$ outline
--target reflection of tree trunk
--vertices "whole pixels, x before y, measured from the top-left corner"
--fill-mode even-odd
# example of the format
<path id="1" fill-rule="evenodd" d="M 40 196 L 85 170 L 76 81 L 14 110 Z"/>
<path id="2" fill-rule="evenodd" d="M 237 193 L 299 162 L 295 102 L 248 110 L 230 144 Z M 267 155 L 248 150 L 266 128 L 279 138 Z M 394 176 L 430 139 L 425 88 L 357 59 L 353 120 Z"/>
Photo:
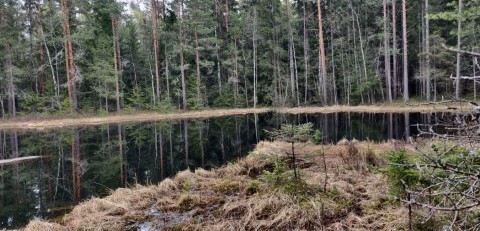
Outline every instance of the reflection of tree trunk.
<path id="1" fill-rule="evenodd" d="M 163 143 L 163 134 L 161 128 L 159 134 L 158 138 L 159 142 L 160 160 L 160 180 L 163 180 L 164 178 L 164 160 Z"/>
<path id="2" fill-rule="evenodd" d="M 173 127 L 171 126 L 169 130 L 169 141 L 170 157 L 170 175 L 173 175 L 174 174 L 174 170 L 173 155 L 173 148 L 172 137 L 172 133 Z"/>
<path id="3" fill-rule="evenodd" d="M 71 148 L 72 167 L 73 191 L 73 200 L 76 204 L 80 201 L 81 197 L 80 190 L 81 190 L 80 183 L 81 172 L 80 161 L 81 161 L 80 156 L 80 133 L 77 129 L 73 134 Z"/>
<path id="4" fill-rule="evenodd" d="M 323 117 L 323 122 L 322 131 L 323 129 L 322 134 L 323 135 L 322 138 L 324 139 L 322 139 L 324 143 L 328 141 L 328 136 L 329 132 L 328 127 L 328 114 L 324 114 L 322 115 Z"/>
<path id="5" fill-rule="evenodd" d="M 225 146 L 224 135 L 224 131 L 222 127 L 221 129 L 221 137 L 219 143 L 222 155 L 222 161 L 225 162 L 226 160 L 226 153 Z"/>
<path id="6" fill-rule="evenodd" d="M 388 138 L 391 139 L 393 138 L 393 113 L 388 113 Z"/>
<path id="7" fill-rule="evenodd" d="M 108 123 L 107 125 L 107 143 L 108 155 L 111 156 L 112 151 L 111 146 L 112 148 L 110 137 L 110 128 Z"/>
<path id="8" fill-rule="evenodd" d="M 122 127 L 120 124 L 117 124 L 118 141 L 118 145 L 120 158 L 120 162 L 121 166 L 120 165 L 121 181 L 121 186 L 124 187 L 126 186 L 127 178 L 126 160 L 124 158 L 123 142 Z"/>
<path id="9" fill-rule="evenodd" d="M 190 168 L 189 167 L 189 152 L 188 147 L 189 149 L 188 136 L 188 121 L 186 120 L 184 120 L 184 141 L 185 161 L 186 169 Z"/>
<path id="10" fill-rule="evenodd" d="M 410 117 L 409 119 L 410 114 L 409 113 L 405 113 L 404 115 L 405 121 L 405 135 L 406 141 L 410 136 Z"/>
<path id="11" fill-rule="evenodd" d="M 258 144 L 259 140 L 258 127 L 258 115 L 256 112 L 254 115 L 255 132 L 256 137 L 256 141 Z"/>
<path id="12" fill-rule="evenodd" d="M 18 144 L 18 136 L 17 131 L 14 131 L 12 135 L 10 137 L 10 141 L 12 152 L 12 158 L 17 158 L 19 157 Z"/>
<path id="13" fill-rule="evenodd" d="M 201 167 L 204 168 L 205 166 L 205 156 L 203 142 L 203 123 L 201 128 L 200 126 L 199 133 L 200 140 L 199 142 L 201 153 Z"/>

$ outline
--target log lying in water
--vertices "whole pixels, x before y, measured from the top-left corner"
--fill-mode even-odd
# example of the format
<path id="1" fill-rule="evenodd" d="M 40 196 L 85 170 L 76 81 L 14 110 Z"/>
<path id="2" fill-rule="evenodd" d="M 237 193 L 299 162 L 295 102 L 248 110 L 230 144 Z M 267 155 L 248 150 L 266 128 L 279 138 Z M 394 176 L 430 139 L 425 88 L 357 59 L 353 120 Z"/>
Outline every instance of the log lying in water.
<path id="1" fill-rule="evenodd" d="M 43 158 L 40 156 L 29 156 L 27 157 L 23 157 L 10 159 L 0 160 L 0 165 L 6 165 L 19 163 L 31 160 Z"/>

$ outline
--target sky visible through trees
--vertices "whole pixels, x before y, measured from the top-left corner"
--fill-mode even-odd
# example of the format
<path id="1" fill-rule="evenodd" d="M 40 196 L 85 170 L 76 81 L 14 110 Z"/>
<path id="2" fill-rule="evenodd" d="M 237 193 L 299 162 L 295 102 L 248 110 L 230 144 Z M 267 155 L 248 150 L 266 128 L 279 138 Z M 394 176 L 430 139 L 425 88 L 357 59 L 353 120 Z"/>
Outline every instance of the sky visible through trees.
<path id="1" fill-rule="evenodd" d="M 439 101 L 443 99 L 460 98 L 476 99 L 477 76 L 480 71 L 479 59 L 480 0 L 425 0 L 419 1 L 395 0 L 318 0 L 141 0 L 23 0 L 0 0 L 0 112 L 3 118 L 32 113 L 95 112 L 112 112 L 126 110 L 148 110 L 197 109 L 209 107 L 310 106 L 341 104 L 351 105 L 414 100 Z"/>

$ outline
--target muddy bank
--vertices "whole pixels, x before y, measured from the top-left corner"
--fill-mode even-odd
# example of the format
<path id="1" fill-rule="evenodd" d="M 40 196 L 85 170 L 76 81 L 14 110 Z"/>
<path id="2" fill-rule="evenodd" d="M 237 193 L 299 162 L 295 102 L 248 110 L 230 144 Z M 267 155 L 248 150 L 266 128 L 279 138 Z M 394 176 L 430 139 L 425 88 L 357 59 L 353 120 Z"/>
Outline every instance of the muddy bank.
<path id="1" fill-rule="evenodd" d="M 210 171 L 199 169 L 192 171 L 182 171 L 173 178 L 164 180 L 158 185 L 142 186 L 126 189 L 118 189 L 105 198 L 94 198 L 77 205 L 59 224 L 34 219 L 25 230 L 214 230 L 315 230 L 319 229 L 334 230 L 399 230 L 407 228 L 407 210 L 397 203 L 392 202 L 387 193 L 388 189 L 384 178 L 373 169 L 384 164 L 383 156 L 386 151 L 406 146 L 403 142 L 395 141 L 383 143 L 341 141 L 335 145 L 322 146 L 309 144 L 300 144 L 296 147 L 299 157 L 300 179 L 292 181 L 290 164 L 278 160 L 286 160 L 284 152 L 290 148 L 289 144 L 276 142 L 261 142 L 251 154 L 235 163 Z"/>

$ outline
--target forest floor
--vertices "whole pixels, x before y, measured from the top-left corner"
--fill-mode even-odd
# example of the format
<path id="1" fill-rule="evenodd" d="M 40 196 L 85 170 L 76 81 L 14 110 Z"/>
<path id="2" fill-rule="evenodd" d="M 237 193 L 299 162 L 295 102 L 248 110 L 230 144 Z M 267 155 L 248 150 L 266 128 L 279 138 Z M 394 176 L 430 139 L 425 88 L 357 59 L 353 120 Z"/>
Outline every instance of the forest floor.
<path id="1" fill-rule="evenodd" d="M 262 113 L 272 111 L 287 113 L 323 113 L 346 112 L 370 112 L 374 113 L 395 112 L 417 112 L 440 111 L 471 110 L 471 106 L 465 103 L 431 104 L 407 104 L 399 103 L 397 104 L 386 104 L 353 106 L 338 106 L 316 107 L 272 108 L 259 108 L 255 109 L 251 108 L 227 109 L 208 109 L 197 111 L 176 111 L 167 113 L 153 112 L 131 112 L 118 114 L 102 115 L 87 115 L 79 114 L 59 116 L 22 117 L 10 119 L 0 119 L 0 129 L 44 129 L 49 128 L 73 126 L 92 125 L 112 123 L 139 122 L 169 119 L 181 119 L 196 118 L 215 117 L 254 113 Z"/>
<path id="2" fill-rule="evenodd" d="M 157 185 L 139 186 L 117 189 L 105 198 L 93 198 L 81 203 L 60 220 L 54 221 L 33 220 L 24 230 L 212 230 L 389 230 L 408 230 L 408 210 L 388 195 L 388 185 L 385 178 L 376 169 L 386 164 L 384 157 L 388 151 L 404 147 L 413 152 L 413 148 L 401 141 L 392 141 L 380 143 L 341 140 L 338 144 L 329 145 L 297 144 L 299 180 L 295 180 L 285 152 L 290 149 L 290 144 L 278 142 L 260 142 L 252 153 L 232 164 L 208 171 L 201 169 L 180 172 L 174 177 L 165 179 Z"/>

